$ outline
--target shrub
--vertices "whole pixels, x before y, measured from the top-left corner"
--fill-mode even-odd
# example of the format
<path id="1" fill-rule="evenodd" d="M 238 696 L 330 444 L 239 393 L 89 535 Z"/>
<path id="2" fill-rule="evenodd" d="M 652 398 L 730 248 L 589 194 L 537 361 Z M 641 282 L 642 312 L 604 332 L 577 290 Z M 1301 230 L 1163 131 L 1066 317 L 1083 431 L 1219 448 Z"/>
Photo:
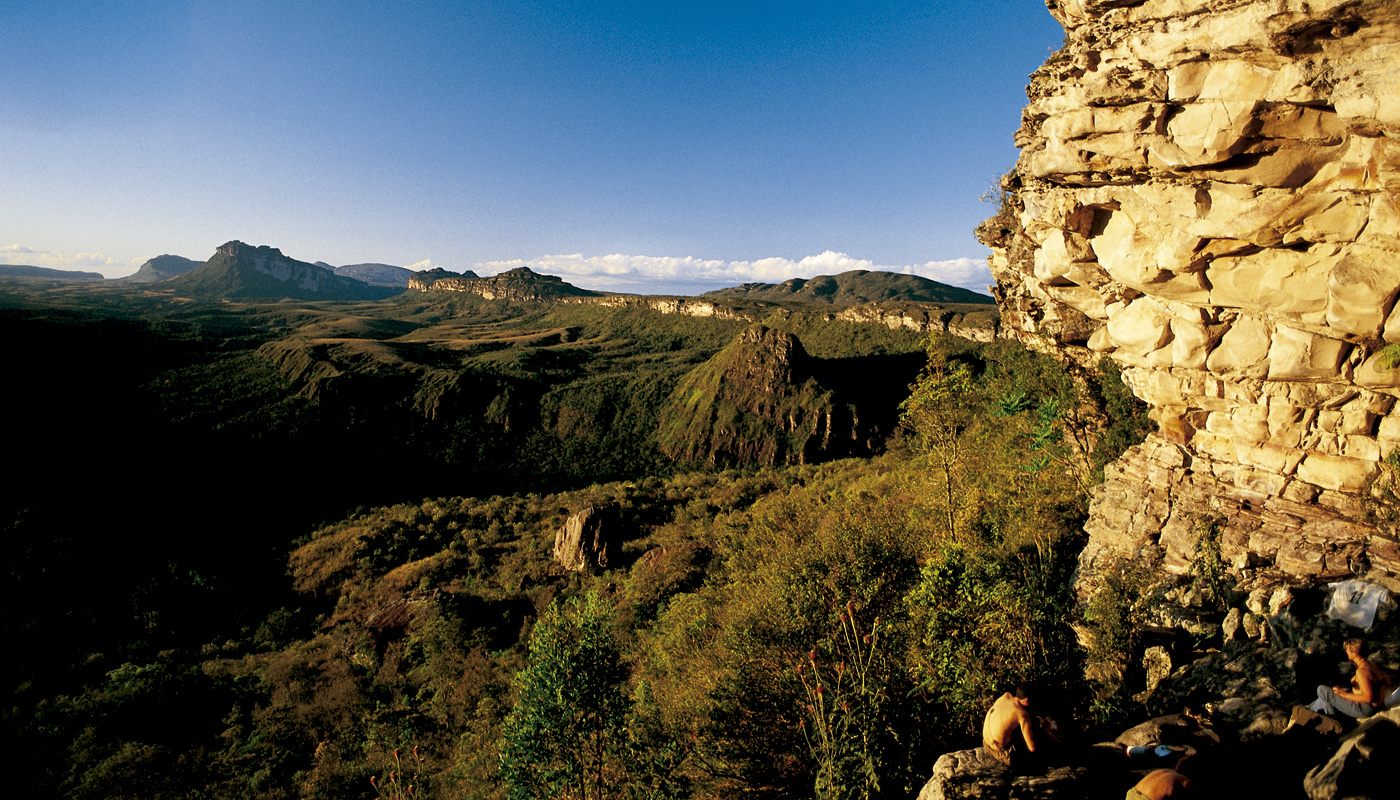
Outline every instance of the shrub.
<path id="1" fill-rule="evenodd" d="M 515 676 L 516 703 L 503 725 L 501 756 L 503 782 L 511 800 L 521 800 L 542 796 L 602 799 L 607 788 L 618 784 L 619 754 L 629 702 L 623 686 L 628 674 L 612 626 L 612 612 L 594 591 L 564 604 L 554 602 L 530 634 L 529 665 Z"/>

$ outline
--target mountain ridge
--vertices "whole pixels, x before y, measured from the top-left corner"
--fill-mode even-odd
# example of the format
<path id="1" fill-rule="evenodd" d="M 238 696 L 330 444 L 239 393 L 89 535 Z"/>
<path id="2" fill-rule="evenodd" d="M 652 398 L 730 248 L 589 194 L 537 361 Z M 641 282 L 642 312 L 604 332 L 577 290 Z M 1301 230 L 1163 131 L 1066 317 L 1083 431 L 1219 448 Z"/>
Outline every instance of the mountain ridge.
<path id="1" fill-rule="evenodd" d="M 361 263 L 338 266 L 334 266 L 322 261 L 316 261 L 315 265 L 325 268 L 342 277 L 348 277 L 375 286 L 406 288 L 414 271 L 409 268 L 374 262 Z"/>
<path id="2" fill-rule="evenodd" d="M 815 302 L 841 306 L 888 300 L 994 305 L 995 300 L 989 296 L 914 275 L 874 270 L 852 270 L 832 276 L 821 275 L 810 278 L 793 278 L 778 284 L 764 283 L 749 283 L 703 293 L 700 297 L 719 298 L 744 298 L 778 302 Z"/>
<path id="3" fill-rule="evenodd" d="M 87 281 L 92 280 L 101 280 L 105 277 L 99 273 L 70 270 L 65 270 L 27 265 L 6 264 L 0 266 L 0 277 L 32 277 Z"/>
<path id="4" fill-rule="evenodd" d="M 323 267 L 287 257 L 279 249 L 267 246 L 251 246 L 236 239 L 220 246 L 208 261 L 184 274 L 162 282 L 161 287 L 207 299 L 242 300 L 378 300 L 394 295 L 398 291 L 385 287 L 380 287 L 337 274 Z"/>
<path id="5" fill-rule="evenodd" d="M 203 262 L 175 255 L 164 254 L 147 260 L 134 274 L 116 279 L 125 283 L 154 283 L 164 281 L 187 273 L 203 264 Z"/>
<path id="6" fill-rule="evenodd" d="M 415 273 L 410 279 L 409 290 L 463 292 L 478 295 L 487 300 L 528 301 L 553 300 L 572 297 L 602 297 L 602 293 L 573 286 L 557 276 L 536 273 L 528 267 L 518 267 L 493 276 L 479 277 L 470 270 L 463 274 L 451 273 L 441 268 Z"/>

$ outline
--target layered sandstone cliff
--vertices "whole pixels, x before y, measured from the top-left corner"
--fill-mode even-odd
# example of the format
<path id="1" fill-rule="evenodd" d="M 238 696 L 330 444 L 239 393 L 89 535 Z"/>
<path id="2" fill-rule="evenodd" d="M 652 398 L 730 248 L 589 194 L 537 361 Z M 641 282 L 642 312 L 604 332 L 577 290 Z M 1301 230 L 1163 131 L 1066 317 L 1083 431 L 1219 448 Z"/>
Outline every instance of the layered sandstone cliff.
<path id="1" fill-rule="evenodd" d="M 518 267 L 484 279 L 470 270 L 462 274 L 449 273 L 441 268 L 414 273 L 408 278 L 408 289 L 419 291 L 441 291 L 474 294 L 488 300 L 501 300 L 511 302 L 528 302 L 575 297 L 598 296 L 596 292 L 575 287 L 556 276 L 539 274 L 527 267 Z"/>
<path id="2" fill-rule="evenodd" d="M 1117 556 L 1160 545 L 1170 571 L 1186 568 L 1201 519 L 1224 519 L 1223 554 L 1246 580 L 1318 581 L 1356 574 L 1400 586 L 1400 550 L 1393 533 L 1367 524 L 1361 499 L 1383 456 L 1400 444 L 1400 370 L 1383 369 L 1377 352 L 1400 337 L 1400 19 L 1400 2 L 1386 0 L 1049 0 L 1050 11 L 1066 28 L 1066 45 L 1033 75 L 1018 141 L 1022 156 L 1003 184 L 1009 195 L 1002 212 L 979 228 L 997 280 L 1003 325 L 1031 344 L 1058 349 L 1087 365 L 1106 355 L 1122 366 L 1125 381 L 1152 409 L 1158 431 L 1110 467 L 1093 503 L 1089 545 L 1080 560 L 1083 589 Z"/>

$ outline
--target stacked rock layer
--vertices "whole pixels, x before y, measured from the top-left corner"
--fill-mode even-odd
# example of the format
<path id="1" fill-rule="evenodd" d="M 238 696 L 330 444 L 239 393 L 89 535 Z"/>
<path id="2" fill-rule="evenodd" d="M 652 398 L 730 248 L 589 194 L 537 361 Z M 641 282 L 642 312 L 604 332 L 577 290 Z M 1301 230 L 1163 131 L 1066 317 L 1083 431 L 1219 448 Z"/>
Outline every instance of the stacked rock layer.
<path id="1" fill-rule="evenodd" d="M 989 247 L 1004 327 L 1032 345 L 1057 348 L 1088 367 L 1106 355 L 1122 367 L 1126 384 L 1151 407 L 1158 431 L 1109 468 L 1092 506 L 1089 544 L 1081 559 L 1081 590 L 1092 586 L 1097 571 L 1148 544 L 1162 547 L 1167 570 L 1185 570 L 1204 523 L 1223 520 L 1222 552 L 1246 578 L 1317 582 L 1357 574 L 1400 588 L 1400 549 L 1392 531 L 1368 523 L 1362 499 L 1383 458 L 1400 444 L 1400 369 L 1386 369 L 1381 351 L 1400 331 L 1400 2 L 1384 0 L 1049 0 L 1050 11 L 1066 29 L 1066 45 L 1032 76 L 1017 142 L 1022 156 L 1004 182 L 1004 210 L 978 230 Z"/>

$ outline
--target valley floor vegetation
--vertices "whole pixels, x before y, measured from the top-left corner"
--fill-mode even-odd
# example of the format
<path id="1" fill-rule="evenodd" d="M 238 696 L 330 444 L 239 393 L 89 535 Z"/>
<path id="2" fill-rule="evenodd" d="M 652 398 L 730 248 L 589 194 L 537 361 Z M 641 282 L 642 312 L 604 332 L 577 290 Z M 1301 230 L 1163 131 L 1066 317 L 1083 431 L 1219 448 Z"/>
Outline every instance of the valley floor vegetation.
<path id="1" fill-rule="evenodd" d="M 3 317 L 6 333 L 35 343 L 15 372 L 36 383 L 32 396 L 7 400 L 9 420 L 46 420 L 19 441 L 35 467 L 22 495 L 6 495 L 5 728 L 15 794 L 77 798 L 760 798 L 890 798 L 916 795 L 940 752 L 972 745 L 987 702 L 1006 686 L 1031 679 L 1053 688 L 1063 718 L 1091 719 L 1094 699 L 1074 632 L 1070 580 L 1095 472 L 1143 434 L 1143 419 L 1112 371 L 1074 377 L 1054 361 L 1011 343 L 980 344 L 786 315 L 770 323 L 796 335 L 815 360 L 814 374 L 867 374 L 860 412 L 890 419 L 877 453 L 810 463 L 700 464 L 671 461 L 657 450 L 658 410 L 683 378 L 725 348 L 743 324 L 562 308 L 509 312 L 397 301 L 355 311 L 267 307 L 240 315 L 160 308 L 121 316 L 104 307 L 14 307 Z M 552 557 L 555 532 L 583 507 L 606 508 L 622 554 L 602 569 L 568 573 Z M 446 345 L 441 331 L 467 316 L 474 321 Z"/>

